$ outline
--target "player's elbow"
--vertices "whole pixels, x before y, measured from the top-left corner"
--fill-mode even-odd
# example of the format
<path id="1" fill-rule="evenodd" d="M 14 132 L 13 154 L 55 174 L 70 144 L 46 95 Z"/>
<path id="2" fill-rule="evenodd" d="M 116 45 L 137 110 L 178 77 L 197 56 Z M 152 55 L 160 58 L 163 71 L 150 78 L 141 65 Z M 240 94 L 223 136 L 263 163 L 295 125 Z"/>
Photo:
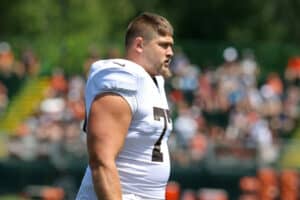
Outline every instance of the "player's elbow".
<path id="1" fill-rule="evenodd" d="M 115 167 L 115 160 L 112 158 L 103 157 L 99 156 L 90 156 L 89 161 L 89 165 L 92 170 L 102 168 L 110 168 Z"/>

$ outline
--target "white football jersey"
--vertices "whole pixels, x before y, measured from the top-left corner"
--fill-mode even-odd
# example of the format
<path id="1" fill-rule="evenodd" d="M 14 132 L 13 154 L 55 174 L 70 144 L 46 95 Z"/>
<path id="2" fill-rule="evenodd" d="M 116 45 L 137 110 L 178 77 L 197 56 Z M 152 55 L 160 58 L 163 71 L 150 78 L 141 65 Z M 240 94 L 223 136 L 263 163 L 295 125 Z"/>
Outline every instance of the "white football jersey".
<path id="1" fill-rule="evenodd" d="M 172 128 L 172 123 L 164 88 L 164 79 L 160 76 L 152 77 L 140 66 L 130 61 L 122 59 L 110 59 L 108 60 L 101 60 L 96 62 L 92 65 L 86 87 L 86 105 L 87 117 L 94 98 L 101 93 L 106 92 L 114 92 L 124 97 L 130 106 L 133 116 L 128 132 L 123 149 L 118 156 L 116 162 L 120 177 L 123 194 L 134 194 L 145 199 L 165 199 L 165 189 L 170 173 L 170 164 L 167 140 Z M 93 199 L 97 199 L 94 193 L 90 168 L 88 167 L 82 182 L 77 199 Z"/>

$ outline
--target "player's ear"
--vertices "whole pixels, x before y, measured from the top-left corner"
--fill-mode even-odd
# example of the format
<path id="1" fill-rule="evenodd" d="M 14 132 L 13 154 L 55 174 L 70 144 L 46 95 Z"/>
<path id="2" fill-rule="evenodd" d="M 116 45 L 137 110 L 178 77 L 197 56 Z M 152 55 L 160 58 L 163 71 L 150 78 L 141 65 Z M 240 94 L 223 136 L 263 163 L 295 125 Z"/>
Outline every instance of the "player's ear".
<path id="1" fill-rule="evenodd" d="M 136 37 L 135 40 L 135 45 L 134 45 L 137 52 L 140 53 L 144 50 L 143 49 L 144 44 L 143 46 L 144 41 L 142 37 Z"/>

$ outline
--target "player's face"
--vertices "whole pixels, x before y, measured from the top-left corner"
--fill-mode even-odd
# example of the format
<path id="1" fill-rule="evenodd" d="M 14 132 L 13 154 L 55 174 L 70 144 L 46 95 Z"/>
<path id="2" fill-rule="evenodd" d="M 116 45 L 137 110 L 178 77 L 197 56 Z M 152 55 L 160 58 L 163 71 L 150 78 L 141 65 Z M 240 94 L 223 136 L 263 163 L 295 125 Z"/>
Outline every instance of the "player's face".
<path id="1" fill-rule="evenodd" d="M 172 36 L 158 36 L 158 35 L 151 40 L 145 43 L 144 48 L 144 54 L 148 65 L 148 72 L 152 75 L 162 75 L 166 77 L 170 75 L 170 71 L 169 66 L 171 59 L 173 55 L 173 44 L 174 44 Z"/>

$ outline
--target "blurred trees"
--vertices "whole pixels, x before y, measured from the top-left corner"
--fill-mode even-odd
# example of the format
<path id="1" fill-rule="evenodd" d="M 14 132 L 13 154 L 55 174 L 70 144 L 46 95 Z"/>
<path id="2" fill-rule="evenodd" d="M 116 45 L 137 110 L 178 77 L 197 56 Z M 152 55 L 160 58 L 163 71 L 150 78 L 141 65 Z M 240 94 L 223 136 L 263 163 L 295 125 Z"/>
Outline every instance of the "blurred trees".
<path id="1" fill-rule="evenodd" d="M 44 68 L 51 67 L 55 64 L 66 67 L 73 71 L 74 66 L 82 63 L 91 44 L 96 44 L 102 48 L 113 45 L 122 48 L 124 32 L 130 19 L 143 11 L 152 11 L 166 16 L 174 26 L 175 30 L 176 44 L 180 44 L 184 40 L 191 39 L 194 47 L 187 50 L 195 54 L 194 60 L 206 60 L 212 55 L 206 55 L 210 52 L 222 51 L 224 46 L 230 43 L 256 48 L 252 44 L 267 43 L 262 50 L 257 47 L 266 61 L 266 54 L 274 55 L 268 60 L 273 60 L 275 55 L 281 58 L 280 67 L 286 63 L 286 55 L 291 55 L 290 50 L 287 54 L 282 45 L 284 43 L 297 44 L 300 40 L 300 15 L 298 11 L 300 7 L 300 0 L 248 0 L 244 1 L 238 0 L 213 0 L 205 1 L 187 0 L 183 1 L 179 0 L 116 0 L 112 1 L 106 0 L 18 0 L 11 1 L 2 0 L 0 8 L 0 41 L 6 40 L 12 43 L 15 48 L 28 45 L 34 48 L 44 62 Z M 194 40 L 202 41 L 203 51 L 199 50 L 199 46 Z M 209 44 L 209 48 L 203 45 L 204 41 L 215 41 Z M 268 61 L 270 69 L 274 67 L 274 62 Z M 280 47 L 278 49 L 268 48 L 267 45 Z M 220 59 L 221 52 L 217 52 Z M 285 49 L 291 49 L 288 45 Z M 199 56 L 201 52 L 203 56 Z"/>
<path id="2" fill-rule="evenodd" d="M 41 0 L 37 1 L 33 0 L 17 0 L 15 1 L 2 1 L 0 11 L 0 27 L 1 35 L 20 35 L 34 37 L 41 37 L 45 36 L 50 37 L 61 37 L 79 35 L 83 35 L 91 37 L 104 37 L 121 30 L 125 28 L 123 27 L 114 28 L 119 25 L 125 24 L 130 16 L 132 16 L 134 10 L 129 0 L 120 0 L 113 2 L 106 0 Z"/>
<path id="3" fill-rule="evenodd" d="M 76 66 L 81 65 L 91 44 L 95 44 L 108 45 L 108 43 L 119 43 L 129 20 L 135 13 L 135 9 L 129 0 L 119 0 L 115 1 L 101 0 L 26 0 L 5 1 L 1 1 L 0 14 L 0 41 L 5 40 L 12 43 L 17 53 L 22 48 L 29 46 L 35 49 L 38 55 L 43 61 L 43 66 L 46 71 L 50 68 L 62 66 L 71 70 L 76 69 Z"/>
<path id="4" fill-rule="evenodd" d="M 300 2 L 296 0 L 288 0 L 284 1 L 276 0 L 248 0 L 244 1 L 238 0 L 216 0 L 204 1 L 188 0 L 184 1 L 178 0 L 166 0 L 162 1 L 156 0 L 117 0 L 113 1 L 105 0 L 25 0 L 5 1 L 1 1 L 0 14 L 0 35 L 23 35 L 33 37 L 63 37 L 70 36 L 74 37 L 107 38 L 119 36 L 123 33 L 128 21 L 138 13 L 145 10 L 158 12 L 168 17 L 172 22 L 176 29 L 177 37 L 184 38 L 195 38 L 205 40 L 224 40 L 247 41 L 263 40 L 272 41 L 287 41 L 296 42 L 300 40 L 300 27 L 297 22 L 300 20 L 300 15 L 297 11 L 300 7 Z"/>
<path id="5" fill-rule="evenodd" d="M 300 1 L 294 0 L 288 0 L 284 1 L 278 0 L 248 0 L 244 1 L 238 0 L 218 0 L 202 1 L 188 0 L 184 1 L 176 0 L 166 0 L 161 2 L 162 6 L 165 10 L 169 10 L 168 14 L 175 24 L 178 36 L 181 38 L 196 38 L 206 40 L 220 40 L 245 42 L 256 41 L 274 41 L 299 42 L 300 38 L 300 24 L 299 26 L 300 15 L 297 11 L 300 7 Z"/>

